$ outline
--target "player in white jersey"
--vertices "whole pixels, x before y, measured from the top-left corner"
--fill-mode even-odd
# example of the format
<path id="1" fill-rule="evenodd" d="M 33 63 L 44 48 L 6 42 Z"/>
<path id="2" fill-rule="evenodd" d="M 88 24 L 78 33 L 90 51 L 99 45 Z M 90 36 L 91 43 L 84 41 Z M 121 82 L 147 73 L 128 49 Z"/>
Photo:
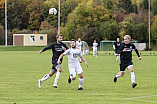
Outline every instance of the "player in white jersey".
<path id="1" fill-rule="evenodd" d="M 94 41 L 92 49 L 93 47 L 93 56 L 96 56 L 97 58 L 97 50 L 98 42 L 97 44 L 95 39 Z"/>
<path id="2" fill-rule="evenodd" d="M 76 47 L 78 47 L 81 52 L 81 45 L 82 47 L 81 38 L 78 38 L 78 41 L 76 41 Z M 80 64 L 82 62 L 81 58 L 80 60 Z"/>
<path id="3" fill-rule="evenodd" d="M 75 40 L 71 40 L 70 44 L 71 46 L 72 47 L 67 50 L 62 54 L 60 56 L 58 59 L 58 63 L 57 61 L 58 65 L 61 61 L 60 61 L 64 55 L 68 55 L 68 63 L 70 75 L 68 81 L 70 84 L 71 82 L 71 80 L 75 80 L 76 78 L 76 72 L 79 76 L 79 85 L 78 90 L 83 90 L 82 86 L 83 82 L 83 71 L 79 61 L 78 56 L 79 56 L 82 61 L 86 63 L 85 64 L 88 68 L 88 63 L 86 61 L 82 56 L 82 54 L 80 50 L 76 47 L 76 42 Z"/>

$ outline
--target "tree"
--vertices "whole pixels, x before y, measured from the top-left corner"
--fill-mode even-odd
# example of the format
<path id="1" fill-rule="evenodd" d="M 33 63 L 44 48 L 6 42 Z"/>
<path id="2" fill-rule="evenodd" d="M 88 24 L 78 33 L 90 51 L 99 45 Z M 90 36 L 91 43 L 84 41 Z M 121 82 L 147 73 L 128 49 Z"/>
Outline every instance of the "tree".
<path id="1" fill-rule="evenodd" d="M 29 24 L 28 28 L 31 30 L 39 30 L 41 22 L 44 21 L 43 8 L 43 0 L 33 0 L 30 2 L 31 3 L 27 5 L 26 10 L 30 15 L 29 16 Z"/>
<path id="2" fill-rule="evenodd" d="M 112 22 L 109 21 L 105 22 L 105 23 L 101 25 L 100 30 L 101 34 L 100 32 L 102 38 L 104 39 L 111 40 L 116 40 L 117 37 L 119 37 L 120 28 L 118 24 L 116 22 Z"/>
<path id="3" fill-rule="evenodd" d="M 157 0 L 154 0 L 153 5 L 152 11 L 154 16 L 157 15 Z"/>
<path id="4" fill-rule="evenodd" d="M 80 29 L 81 29 L 81 27 L 93 28 L 94 27 L 95 32 L 96 33 L 92 34 L 96 36 L 92 36 L 89 38 L 93 37 L 98 36 L 100 35 L 98 30 L 100 29 L 100 25 L 104 23 L 103 22 L 110 20 L 111 16 L 111 11 L 107 9 L 102 5 L 95 5 L 93 1 L 94 0 L 89 0 L 89 1 L 85 3 L 83 2 L 78 5 L 73 12 L 74 13 L 70 13 L 68 17 L 68 21 L 66 25 L 66 28 L 64 29 L 65 33 L 64 31 L 65 38 L 69 40 L 70 39 L 72 38 L 75 33 L 75 30 Z"/>

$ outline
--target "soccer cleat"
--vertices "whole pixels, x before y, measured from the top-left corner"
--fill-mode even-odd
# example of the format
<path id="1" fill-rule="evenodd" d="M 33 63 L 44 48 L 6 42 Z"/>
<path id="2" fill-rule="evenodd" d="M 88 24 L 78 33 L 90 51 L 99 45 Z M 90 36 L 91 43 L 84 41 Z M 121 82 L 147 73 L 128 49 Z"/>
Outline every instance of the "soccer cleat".
<path id="1" fill-rule="evenodd" d="M 68 82 L 70 85 L 71 81 L 70 76 L 69 77 Z"/>
<path id="2" fill-rule="evenodd" d="M 53 87 L 56 88 L 58 87 L 57 84 L 54 84 Z"/>
<path id="3" fill-rule="evenodd" d="M 82 90 L 83 92 L 83 88 L 81 87 L 79 88 L 78 89 L 78 90 Z"/>
<path id="4" fill-rule="evenodd" d="M 137 83 L 132 83 L 132 88 L 135 88 L 137 85 Z"/>
<path id="5" fill-rule="evenodd" d="M 115 84 L 117 82 L 117 78 L 115 74 L 114 79 Z"/>
<path id="6" fill-rule="evenodd" d="M 38 80 L 38 87 L 41 88 L 41 82 L 42 84 L 41 80 Z"/>

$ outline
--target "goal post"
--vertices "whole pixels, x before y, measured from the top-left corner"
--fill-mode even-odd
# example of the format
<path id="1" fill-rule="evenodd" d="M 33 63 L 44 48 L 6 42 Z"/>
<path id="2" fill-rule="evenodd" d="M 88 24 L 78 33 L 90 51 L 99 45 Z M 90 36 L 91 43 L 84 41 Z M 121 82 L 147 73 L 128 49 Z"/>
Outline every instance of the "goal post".
<path id="1" fill-rule="evenodd" d="M 114 42 L 117 42 L 115 41 L 101 41 L 100 44 L 100 51 L 113 51 L 113 46 Z"/>
<path id="2" fill-rule="evenodd" d="M 114 50 L 113 47 L 114 42 L 117 42 L 115 41 L 101 41 L 100 44 L 100 51 L 113 51 Z M 130 41 L 130 43 L 133 43 L 136 47 L 137 49 L 138 47 L 137 46 L 138 42 L 139 41 Z M 124 43 L 124 41 L 121 42 Z"/>
<path id="3" fill-rule="evenodd" d="M 82 50 L 82 54 L 85 55 L 89 54 L 89 48 L 88 44 L 84 41 L 81 41 L 82 45 L 81 50 Z M 70 48 L 71 46 L 70 45 L 70 41 L 61 41 L 64 43 Z"/>

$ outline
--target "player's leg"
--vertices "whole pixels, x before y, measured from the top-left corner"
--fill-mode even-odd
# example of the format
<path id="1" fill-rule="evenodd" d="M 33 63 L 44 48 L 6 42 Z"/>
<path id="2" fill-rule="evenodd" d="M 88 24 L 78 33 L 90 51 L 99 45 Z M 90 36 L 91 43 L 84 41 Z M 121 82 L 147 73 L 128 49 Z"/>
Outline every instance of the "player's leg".
<path id="1" fill-rule="evenodd" d="M 76 79 L 76 75 L 75 68 L 71 68 L 70 70 L 69 68 L 70 75 L 68 81 L 69 85 L 71 82 L 71 80 L 75 80 Z"/>
<path id="2" fill-rule="evenodd" d="M 116 74 L 115 73 L 114 80 L 115 84 L 117 82 L 117 78 L 120 77 L 124 76 L 125 70 L 127 66 L 128 65 L 120 64 L 120 72 Z"/>
<path id="3" fill-rule="evenodd" d="M 83 71 L 81 66 L 78 66 L 76 70 L 76 71 L 79 76 L 79 85 L 78 90 L 83 90 L 82 86 L 84 78 L 83 80 Z"/>
<path id="4" fill-rule="evenodd" d="M 53 87 L 55 88 L 59 87 L 57 85 L 58 79 L 59 81 L 60 74 L 62 70 L 61 65 L 59 64 L 55 64 L 57 65 L 54 65 L 57 70 L 54 83 Z"/>
<path id="5" fill-rule="evenodd" d="M 97 58 L 97 49 L 95 49 L 96 56 Z"/>
<path id="6" fill-rule="evenodd" d="M 46 80 L 50 78 L 52 75 L 53 77 L 54 72 L 52 68 L 49 73 L 50 74 L 46 74 L 43 78 L 38 80 L 38 87 L 41 88 L 41 83 Z"/>
<path id="7" fill-rule="evenodd" d="M 137 83 L 135 83 L 135 76 L 133 68 L 133 65 L 129 65 L 128 68 L 130 72 L 131 78 L 132 86 L 134 89 L 136 85 L 137 87 Z"/>
<path id="8" fill-rule="evenodd" d="M 116 61 L 118 61 L 119 57 L 119 55 L 117 55 Z"/>

